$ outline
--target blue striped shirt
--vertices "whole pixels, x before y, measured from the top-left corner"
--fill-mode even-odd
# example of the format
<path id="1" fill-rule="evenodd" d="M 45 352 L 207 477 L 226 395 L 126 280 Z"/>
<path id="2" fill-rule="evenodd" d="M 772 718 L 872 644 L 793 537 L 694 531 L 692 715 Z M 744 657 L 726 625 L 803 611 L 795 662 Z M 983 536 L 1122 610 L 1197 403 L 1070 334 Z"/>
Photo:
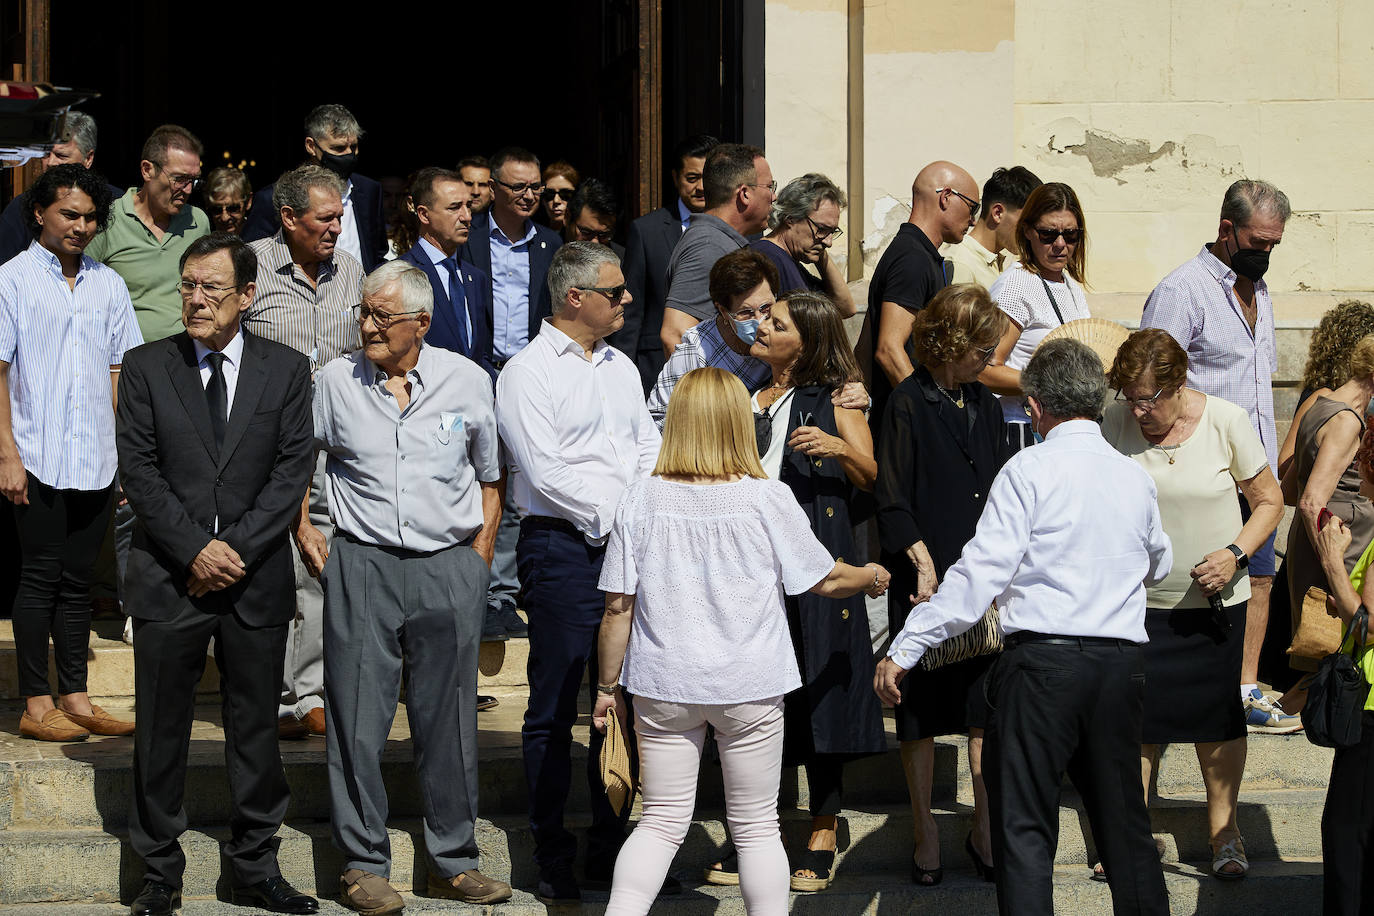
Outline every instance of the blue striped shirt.
<path id="1" fill-rule="evenodd" d="M 10 364 L 8 377 L 13 435 L 26 470 L 52 488 L 94 491 L 109 486 L 116 472 L 115 428 L 110 369 L 121 364 L 125 352 L 143 342 L 126 284 L 114 270 L 83 255 L 74 288 L 68 286 L 57 257 L 36 243 L 0 267 L 0 361 Z"/>

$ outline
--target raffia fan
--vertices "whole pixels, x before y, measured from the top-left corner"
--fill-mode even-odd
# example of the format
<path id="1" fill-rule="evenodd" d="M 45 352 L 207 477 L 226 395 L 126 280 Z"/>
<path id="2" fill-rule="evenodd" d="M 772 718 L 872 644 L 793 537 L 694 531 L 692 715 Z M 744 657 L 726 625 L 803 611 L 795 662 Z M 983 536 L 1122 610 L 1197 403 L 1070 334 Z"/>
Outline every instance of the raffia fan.
<path id="1" fill-rule="evenodd" d="M 1114 321 L 1102 318 L 1087 318 L 1069 321 L 1050 331 L 1042 340 L 1040 345 L 1053 340 L 1064 338 L 1073 339 L 1085 344 L 1097 354 L 1103 363 L 1104 370 L 1109 372 L 1117 352 L 1129 335 L 1128 329 Z"/>

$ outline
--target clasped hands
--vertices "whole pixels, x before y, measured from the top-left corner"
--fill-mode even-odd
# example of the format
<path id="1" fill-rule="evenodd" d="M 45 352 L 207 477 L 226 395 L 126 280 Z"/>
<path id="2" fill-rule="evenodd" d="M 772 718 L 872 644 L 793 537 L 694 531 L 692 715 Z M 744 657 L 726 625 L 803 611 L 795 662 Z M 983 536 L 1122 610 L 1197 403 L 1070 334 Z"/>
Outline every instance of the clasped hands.
<path id="1" fill-rule="evenodd" d="M 193 597 L 200 597 L 210 592 L 226 588 L 243 578 L 246 572 L 246 565 L 236 551 L 226 543 L 214 538 L 198 553 L 189 566 L 188 593 Z"/>

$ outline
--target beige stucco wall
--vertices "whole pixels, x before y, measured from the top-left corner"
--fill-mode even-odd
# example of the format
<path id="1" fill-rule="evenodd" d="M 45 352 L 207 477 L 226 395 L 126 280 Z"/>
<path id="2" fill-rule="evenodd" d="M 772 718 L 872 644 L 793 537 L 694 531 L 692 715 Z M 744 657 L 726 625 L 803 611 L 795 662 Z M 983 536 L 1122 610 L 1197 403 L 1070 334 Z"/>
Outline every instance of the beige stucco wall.
<path id="1" fill-rule="evenodd" d="M 850 189 L 852 231 L 862 232 L 864 260 L 870 268 L 908 211 L 910 181 L 922 164 L 940 157 L 959 162 L 981 182 L 997 165 L 1024 163 L 1045 179 L 1069 182 L 1084 202 L 1091 239 L 1088 279 L 1106 301 L 1144 291 L 1215 235 L 1220 194 L 1238 176 L 1269 178 L 1288 193 L 1296 211 L 1268 275 L 1274 291 L 1374 290 L 1374 2 L 1365 0 L 1044 0 L 969 0 L 953 5 L 925 0 L 864 2 L 863 189 Z M 846 113 L 848 6 L 843 0 L 768 0 L 766 7 L 766 143 L 779 181 L 816 168 L 844 184 L 850 136 Z M 1330 298 L 1302 296 L 1304 314 Z"/>

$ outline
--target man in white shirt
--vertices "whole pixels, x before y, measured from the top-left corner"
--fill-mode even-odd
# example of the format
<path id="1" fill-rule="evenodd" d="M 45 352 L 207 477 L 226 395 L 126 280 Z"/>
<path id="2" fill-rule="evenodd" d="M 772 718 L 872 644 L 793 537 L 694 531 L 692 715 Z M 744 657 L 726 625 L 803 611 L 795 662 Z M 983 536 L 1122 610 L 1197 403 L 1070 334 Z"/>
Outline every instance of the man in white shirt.
<path id="1" fill-rule="evenodd" d="M 510 484 L 522 518 L 517 556 L 529 626 L 529 699 L 522 735 L 541 901 L 566 904 L 580 900 L 580 888 L 571 868 L 578 843 L 562 822 L 571 782 L 571 730 L 577 718 L 578 692 L 590 661 L 590 685 L 597 685 L 596 645 L 605 602 L 598 584 L 606 543 L 621 494 L 630 483 L 652 473 L 661 438 L 646 408 L 634 360 L 603 341 L 622 326 L 628 297 L 618 259 L 609 247 L 580 241 L 567 244 L 557 251 L 547 273 L 554 311 L 528 346 L 509 360 L 497 380 L 498 425 L 510 460 Z M 625 820 L 611 809 L 599 778 L 600 732 L 593 731 L 586 774 L 593 808 L 586 868 L 586 882 L 608 885 L 624 834 Z"/>
<path id="2" fill-rule="evenodd" d="M 1067 771 L 1083 798 L 1118 912 L 1168 914 L 1168 900 L 1140 786 L 1138 761 L 1145 681 L 1139 644 L 1144 642 L 1145 587 L 1162 581 L 1172 566 L 1171 545 L 1160 520 L 1154 484 L 1136 463 L 1112 450 L 1097 428 L 1106 388 L 1101 361 L 1082 343 L 1065 339 L 1044 344 L 1023 371 L 1022 386 L 1029 399 L 1033 427 L 1046 441 L 1013 457 L 997 476 L 975 534 L 933 597 L 913 610 L 875 674 L 875 689 L 886 703 L 899 701 L 898 683 L 928 649 L 969 629 L 996 598 L 1006 647 L 988 675 L 987 693 L 992 715 L 986 732 L 983 761 L 993 819 L 993 844 L 1001 913 L 1051 914 L 1060 786 Z"/>

